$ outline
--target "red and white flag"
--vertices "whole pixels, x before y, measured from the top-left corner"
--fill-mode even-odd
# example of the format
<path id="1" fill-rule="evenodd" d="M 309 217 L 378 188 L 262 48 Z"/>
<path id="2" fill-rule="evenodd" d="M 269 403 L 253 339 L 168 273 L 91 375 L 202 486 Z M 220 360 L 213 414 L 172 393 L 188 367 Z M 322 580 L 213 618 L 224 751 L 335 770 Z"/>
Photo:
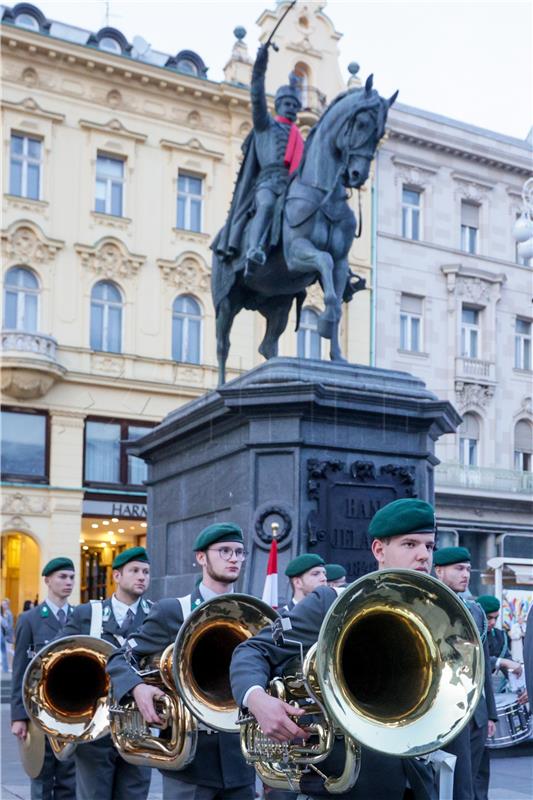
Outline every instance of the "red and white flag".
<path id="1" fill-rule="evenodd" d="M 274 536 L 272 539 L 267 569 L 267 573 L 263 591 L 262 600 L 268 604 L 274 609 L 278 609 L 278 577 L 277 554 L 277 541 Z"/>

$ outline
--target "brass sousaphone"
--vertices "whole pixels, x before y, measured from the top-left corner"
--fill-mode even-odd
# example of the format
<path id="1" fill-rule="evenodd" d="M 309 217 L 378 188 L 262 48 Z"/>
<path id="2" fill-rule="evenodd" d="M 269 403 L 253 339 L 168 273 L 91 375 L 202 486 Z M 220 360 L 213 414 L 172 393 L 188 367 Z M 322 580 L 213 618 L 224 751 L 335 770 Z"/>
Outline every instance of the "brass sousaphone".
<path id="1" fill-rule="evenodd" d="M 60 638 L 44 646 L 34 657 L 27 668 L 23 680 L 23 701 L 30 720 L 47 736 L 54 753 L 59 760 L 65 760 L 71 756 L 76 745 L 94 741 L 109 733 L 108 710 L 108 693 L 110 682 L 105 670 L 107 658 L 116 649 L 113 645 L 99 638 L 81 635 Z"/>
<path id="2" fill-rule="evenodd" d="M 303 774 L 314 771 L 323 778 L 325 789 L 333 794 L 347 791 L 356 781 L 359 768 L 359 744 L 392 756 L 417 757 L 442 748 L 464 728 L 473 714 L 481 695 L 484 677 L 484 656 L 478 629 L 468 610 L 454 592 L 431 576 L 411 570 L 383 570 L 364 576 L 346 588 L 330 608 L 322 624 L 317 644 L 309 650 L 298 671 L 272 681 L 270 693 L 309 709 L 316 718 L 311 729 L 312 737 L 306 743 L 280 744 L 265 737 L 253 717 L 242 721 L 241 744 L 245 758 L 254 765 L 261 779 L 270 786 L 300 791 Z M 334 740 L 339 734 L 345 738 L 345 771 L 337 776 L 323 774 L 317 765 L 331 753 Z"/>
<path id="3" fill-rule="evenodd" d="M 238 710 L 231 694 L 229 671 L 232 654 L 237 645 L 254 635 L 279 616 L 264 602 L 245 594 L 231 593 L 217 596 L 199 606 L 184 622 L 174 642 L 161 653 L 141 660 L 138 671 L 139 676 L 147 683 L 158 686 L 165 695 L 163 701 L 156 701 L 156 707 L 162 719 L 159 726 L 149 725 L 144 721 L 133 699 L 112 703 L 110 709 L 111 736 L 123 759 L 131 763 L 168 770 L 182 770 L 195 756 L 198 729 L 205 728 L 238 733 Z M 159 727 L 157 735 L 149 729 Z"/>

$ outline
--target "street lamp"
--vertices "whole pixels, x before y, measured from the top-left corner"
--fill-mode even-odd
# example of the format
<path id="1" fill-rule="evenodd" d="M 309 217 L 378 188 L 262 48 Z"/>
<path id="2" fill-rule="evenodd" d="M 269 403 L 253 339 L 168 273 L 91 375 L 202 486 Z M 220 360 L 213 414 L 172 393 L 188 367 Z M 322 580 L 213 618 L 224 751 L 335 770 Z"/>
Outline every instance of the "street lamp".
<path id="1" fill-rule="evenodd" d="M 518 243 L 517 252 L 521 259 L 527 264 L 529 260 L 533 257 L 533 178 L 529 178 L 524 184 L 522 188 L 522 196 L 523 204 L 521 214 L 514 224 L 513 231 L 513 236 Z"/>

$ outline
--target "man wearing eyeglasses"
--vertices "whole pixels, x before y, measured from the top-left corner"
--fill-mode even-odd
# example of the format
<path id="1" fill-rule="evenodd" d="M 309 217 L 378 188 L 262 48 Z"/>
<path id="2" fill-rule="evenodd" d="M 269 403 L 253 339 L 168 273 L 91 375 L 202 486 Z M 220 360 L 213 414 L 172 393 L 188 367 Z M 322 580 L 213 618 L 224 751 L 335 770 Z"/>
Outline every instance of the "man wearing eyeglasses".
<path id="1" fill-rule="evenodd" d="M 129 694 L 133 696 L 144 719 L 149 725 L 161 722 L 153 702 L 164 696 L 160 688 L 144 683 L 134 668 L 142 657 L 159 653 L 175 640 L 181 626 L 191 612 L 204 602 L 218 595 L 233 591 L 233 587 L 239 576 L 246 556 L 242 531 L 234 523 L 216 523 L 205 528 L 197 537 L 193 547 L 197 561 L 202 571 L 202 580 L 190 594 L 183 597 L 163 599 L 155 606 L 139 630 L 129 637 L 124 647 L 111 655 L 107 665 L 115 696 L 119 701 Z M 239 736 L 216 732 L 200 726 L 195 759 L 181 771 L 161 770 L 163 778 L 163 800 L 215 800 L 253 800 L 255 792 L 255 774 L 253 768 L 247 765 L 241 753 Z"/>

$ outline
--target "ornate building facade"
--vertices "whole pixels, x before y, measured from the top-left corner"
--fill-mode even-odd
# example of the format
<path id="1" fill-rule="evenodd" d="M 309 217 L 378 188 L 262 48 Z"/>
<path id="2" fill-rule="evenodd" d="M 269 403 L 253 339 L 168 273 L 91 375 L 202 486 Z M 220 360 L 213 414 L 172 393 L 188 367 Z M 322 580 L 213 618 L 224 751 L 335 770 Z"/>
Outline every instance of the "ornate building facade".
<path id="1" fill-rule="evenodd" d="M 435 469 L 436 504 L 441 542 L 469 546 L 474 556 L 473 590 L 480 588 L 488 558 L 496 556 L 525 557 L 531 554 L 533 544 L 532 505 L 533 479 L 532 349 L 532 265 L 521 259 L 511 231 L 521 208 L 521 187 L 531 173 L 531 141 L 522 141 L 407 106 L 397 104 L 388 116 L 389 134 L 378 155 L 375 184 L 378 198 L 377 263 L 374 273 L 376 314 L 376 366 L 405 370 L 422 378 L 438 397 L 453 403 L 464 419 L 456 434 L 441 437 L 436 450 L 441 462 Z"/>
<path id="2" fill-rule="evenodd" d="M 210 241 L 225 219 L 241 154 L 241 143 L 251 127 L 249 93 L 252 62 L 239 28 L 222 82 L 210 81 L 203 58 L 188 49 L 169 55 L 128 42 L 118 29 L 87 31 L 45 18 L 37 7 L 24 3 L 2 8 L 3 90 L 3 272 L 2 381 L 3 395 L 2 513 L 3 583 L 15 611 L 42 591 L 38 576 L 43 563 L 61 552 L 79 564 L 81 599 L 102 596 L 109 585 L 111 559 L 119 549 L 146 541 L 145 464 L 127 454 L 126 446 L 179 405 L 216 387 L 215 317 L 210 296 Z M 280 52 L 271 56 L 266 88 L 272 94 L 293 70 L 299 77 L 304 107 L 298 120 L 305 134 L 326 105 L 345 85 L 338 68 L 338 34 L 320 7 L 301 3 L 276 36 Z M 369 363 L 370 293 L 360 292 L 345 313 L 342 334 L 344 351 L 351 362 Z M 255 365 L 264 325 L 248 311 L 235 320 L 228 366 L 230 379 Z M 316 331 L 316 313 L 321 307 L 321 291 L 310 289 L 299 334 L 294 333 L 294 316 L 280 343 L 281 355 L 320 356 L 322 347 Z M 371 282 L 370 224 L 351 250 L 351 268 Z M 283 3 L 259 17 L 261 40 L 265 41 L 284 8 Z M 370 221 L 370 189 L 362 192 L 363 214 Z"/>

